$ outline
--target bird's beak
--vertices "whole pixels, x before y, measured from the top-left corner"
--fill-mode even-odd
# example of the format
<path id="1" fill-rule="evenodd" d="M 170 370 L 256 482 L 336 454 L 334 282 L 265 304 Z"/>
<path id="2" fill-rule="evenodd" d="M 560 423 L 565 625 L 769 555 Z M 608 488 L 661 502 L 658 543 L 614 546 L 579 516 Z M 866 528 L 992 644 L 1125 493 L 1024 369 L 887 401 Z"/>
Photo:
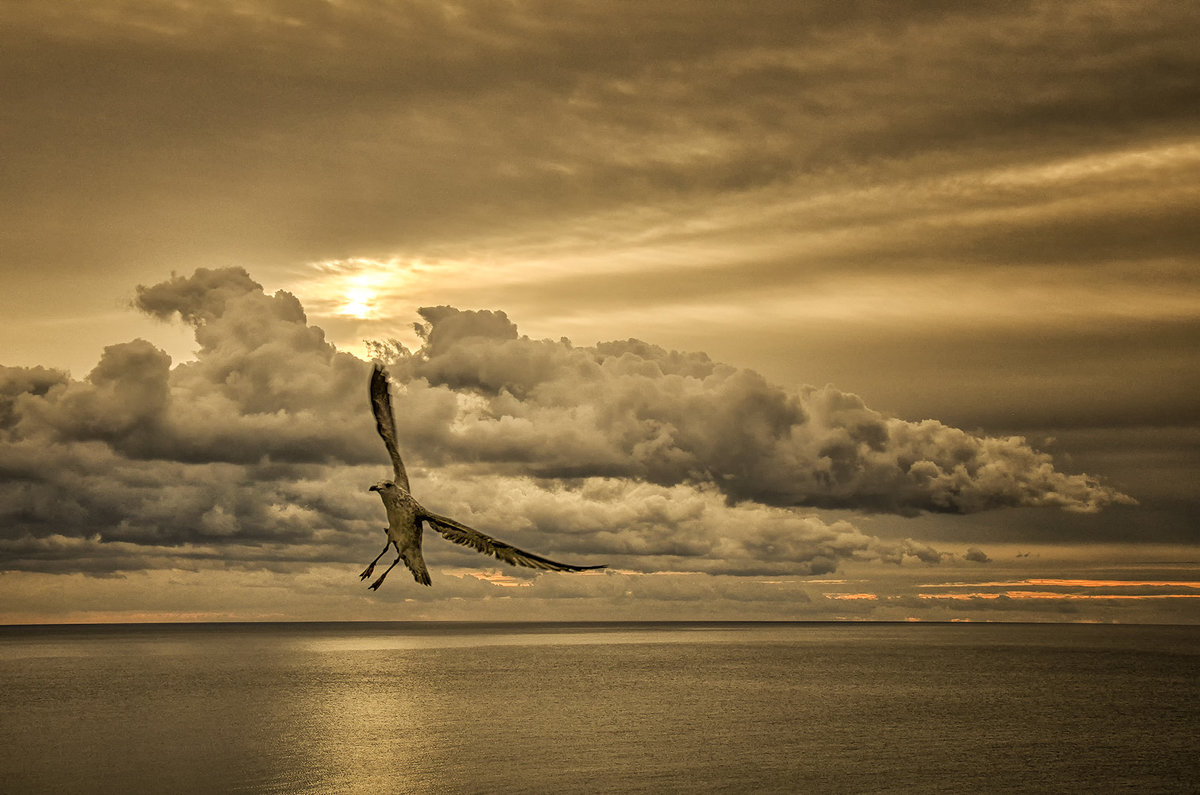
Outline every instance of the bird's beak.
<path id="1" fill-rule="evenodd" d="M 369 486 L 369 491 L 374 491 L 378 492 L 379 490 L 378 486 L 374 485 L 373 484 L 370 488 Z"/>

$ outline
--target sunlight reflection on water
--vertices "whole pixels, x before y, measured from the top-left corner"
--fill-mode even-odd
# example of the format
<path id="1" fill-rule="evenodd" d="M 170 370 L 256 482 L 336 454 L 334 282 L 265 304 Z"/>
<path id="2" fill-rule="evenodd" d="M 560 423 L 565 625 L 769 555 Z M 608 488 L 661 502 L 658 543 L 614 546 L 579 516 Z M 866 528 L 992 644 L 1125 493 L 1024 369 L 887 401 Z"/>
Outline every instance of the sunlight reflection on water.
<path id="1" fill-rule="evenodd" d="M 744 629 L 648 629 L 631 631 L 523 632 L 511 634 L 489 633 L 461 633 L 448 632 L 435 635 L 412 636 L 394 633 L 329 637 L 297 641 L 300 647 L 310 652 L 358 652 L 365 651 L 467 648 L 495 646 L 569 646 L 586 645 L 683 643 L 696 642 L 695 632 L 704 632 L 703 639 L 705 643 L 729 643 L 745 638 Z M 765 631 L 757 636 L 761 641 L 785 637 L 786 631 L 781 630 L 773 636 Z"/>

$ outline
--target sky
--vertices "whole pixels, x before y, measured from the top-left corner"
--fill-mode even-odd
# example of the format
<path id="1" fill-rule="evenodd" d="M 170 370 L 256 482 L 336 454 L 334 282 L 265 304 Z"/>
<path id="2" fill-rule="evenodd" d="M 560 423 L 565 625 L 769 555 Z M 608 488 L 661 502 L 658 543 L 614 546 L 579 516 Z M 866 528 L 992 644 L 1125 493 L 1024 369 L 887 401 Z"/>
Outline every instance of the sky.
<path id="1" fill-rule="evenodd" d="M 1200 623 L 1200 52 L 1200 10 L 1178 2 L 641 2 L 89 2 L 8 2 L 0 19 L 0 621 L 837 619 Z M 381 543 L 384 509 L 367 487 L 390 472 L 366 398 L 372 358 L 389 366 L 401 444 L 416 498 L 430 509 L 541 555 L 607 570 L 574 574 L 517 570 L 425 534 L 431 589 L 397 571 L 374 593 L 356 577 Z"/>

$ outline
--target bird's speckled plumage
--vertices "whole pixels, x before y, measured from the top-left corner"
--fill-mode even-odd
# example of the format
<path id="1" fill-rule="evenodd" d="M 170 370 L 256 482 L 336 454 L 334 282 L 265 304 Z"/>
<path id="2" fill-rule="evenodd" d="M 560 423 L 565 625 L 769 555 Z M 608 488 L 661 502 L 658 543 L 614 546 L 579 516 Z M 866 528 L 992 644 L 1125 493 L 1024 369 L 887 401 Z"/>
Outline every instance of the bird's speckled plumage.
<path id="1" fill-rule="evenodd" d="M 582 566 L 560 563 L 517 548 L 446 517 L 427 511 L 411 496 L 409 482 L 399 451 L 386 371 L 375 365 L 370 382 L 370 400 L 378 432 L 383 440 L 392 462 L 394 474 L 393 480 L 380 481 L 369 488 L 380 494 L 388 516 L 387 541 L 382 552 L 359 576 L 364 580 L 371 575 L 378 560 L 386 553 L 389 546 L 395 546 L 398 557 L 384 573 L 370 585 L 370 589 L 377 589 L 391 571 L 402 559 L 418 583 L 431 586 L 431 579 L 422 555 L 422 524 L 427 524 L 448 540 L 492 556 L 509 564 L 554 571 L 577 571 L 604 568 L 604 566 Z"/>

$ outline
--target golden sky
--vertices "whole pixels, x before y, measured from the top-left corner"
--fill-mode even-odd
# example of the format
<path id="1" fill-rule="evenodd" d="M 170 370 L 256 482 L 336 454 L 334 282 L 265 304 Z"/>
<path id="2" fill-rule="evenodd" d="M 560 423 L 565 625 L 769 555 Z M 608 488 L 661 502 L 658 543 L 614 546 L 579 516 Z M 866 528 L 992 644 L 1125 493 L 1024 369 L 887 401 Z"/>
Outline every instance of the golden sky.
<path id="1" fill-rule="evenodd" d="M 10 621 L 162 616 L 372 618 L 971 617 L 1195 621 L 1200 545 L 1200 54 L 1200 12 L 1181 2 L 866 3 L 152 2 L 10 3 L 0 9 L 0 274 L 1 449 L 0 596 Z M 377 480 L 363 376 L 352 358 L 320 359 L 316 328 L 341 352 L 366 358 L 365 340 L 396 339 L 414 353 L 396 362 L 397 402 L 431 423 L 402 430 L 416 463 L 415 485 L 504 539 L 505 520 L 530 548 L 578 553 L 617 570 L 604 576 L 529 578 L 447 550 L 429 594 L 396 580 L 368 600 L 341 571 L 377 552 L 375 495 L 332 496 Z M 1009 497 L 978 479 L 955 498 L 899 494 L 879 462 L 862 452 L 862 472 L 818 489 L 813 461 L 842 462 L 834 437 L 870 447 L 866 426 L 935 459 L 951 429 L 1004 465 Z M 147 472 L 170 470 L 197 493 L 154 492 L 177 512 L 151 510 Z M 593 457 L 573 473 L 549 431 L 571 429 Z M 65 509 L 40 487 L 67 488 L 73 476 L 100 495 Z M 671 368 L 685 361 L 690 413 L 664 401 Z M 639 423 L 600 419 L 599 394 L 636 403 Z M 275 483 L 273 516 L 259 515 L 243 485 Z M 427 323 L 448 347 L 423 353 L 413 323 Z M 633 390 L 629 356 L 664 375 Z M 424 306 L 504 312 L 513 334 L 491 314 L 419 312 Z M 326 413 L 348 436 L 344 448 L 318 431 Z M 582 360 L 599 362 L 603 378 L 580 388 Z M 304 441 L 333 446 L 326 461 L 303 456 Z M 192 326 L 183 313 L 202 305 L 212 315 Z M 486 327 L 489 349 L 458 331 Z M 720 438 L 711 422 L 750 430 Z M 634 527 L 592 527 L 586 514 Z M 697 371 L 700 352 L 726 369 Z M 632 338 L 658 347 L 606 347 Z"/>

